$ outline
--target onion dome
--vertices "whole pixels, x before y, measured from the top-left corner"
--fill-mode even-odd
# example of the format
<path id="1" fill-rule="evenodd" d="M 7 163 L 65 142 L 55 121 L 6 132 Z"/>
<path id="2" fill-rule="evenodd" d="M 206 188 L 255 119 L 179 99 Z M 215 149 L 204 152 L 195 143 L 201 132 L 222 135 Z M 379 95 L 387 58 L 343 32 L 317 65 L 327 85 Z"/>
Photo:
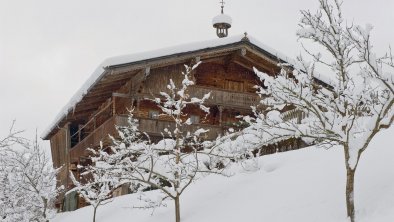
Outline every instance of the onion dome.
<path id="1" fill-rule="evenodd" d="M 232 18 L 228 15 L 224 14 L 223 10 L 224 8 L 224 1 L 222 1 L 221 12 L 222 13 L 218 15 L 213 18 L 212 23 L 214 28 L 216 28 L 216 32 L 218 37 L 220 38 L 227 37 L 228 35 L 228 29 L 231 28 L 232 20 Z"/>

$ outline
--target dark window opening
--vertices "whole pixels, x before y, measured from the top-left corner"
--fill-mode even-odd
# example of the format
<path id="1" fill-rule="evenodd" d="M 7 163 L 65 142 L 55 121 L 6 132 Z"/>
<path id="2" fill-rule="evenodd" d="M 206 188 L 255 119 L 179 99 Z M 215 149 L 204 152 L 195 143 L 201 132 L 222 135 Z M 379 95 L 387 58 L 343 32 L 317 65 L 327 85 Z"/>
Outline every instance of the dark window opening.
<path id="1" fill-rule="evenodd" d="M 70 136 L 70 147 L 72 148 L 85 138 L 87 136 L 85 132 L 86 132 L 84 128 L 82 128 L 82 125 L 76 124 L 70 124 L 69 128 Z"/>
<path id="2" fill-rule="evenodd" d="M 75 145 L 79 143 L 79 139 L 78 128 L 79 130 L 78 124 L 70 124 L 69 129 L 71 138 L 70 141 L 71 139 L 70 143 L 71 142 L 70 146 L 71 148 L 75 146 Z"/>

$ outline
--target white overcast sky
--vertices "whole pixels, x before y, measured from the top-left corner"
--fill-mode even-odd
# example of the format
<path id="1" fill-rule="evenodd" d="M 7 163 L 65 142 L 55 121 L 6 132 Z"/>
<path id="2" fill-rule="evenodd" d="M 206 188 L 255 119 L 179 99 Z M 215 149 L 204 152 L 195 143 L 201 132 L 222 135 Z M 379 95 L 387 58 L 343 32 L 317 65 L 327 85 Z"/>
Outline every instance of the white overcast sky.
<path id="1" fill-rule="evenodd" d="M 0 138 L 5 135 L 13 119 L 17 119 L 17 128 L 27 130 L 26 136 L 32 137 L 36 128 L 40 134 L 53 120 L 57 114 L 101 62 L 107 57 L 144 51 L 190 42 L 216 38 L 215 32 L 211 24 L 211 19 L 220 12 L 219 0 L 47 0 L 0 0 Z M 290 57 L 295 57 L 301 50 L 295 34 L 302 9 L 317 10 L 317 0 L 226 0 L 225 13 L 233 17 L 233 25 L 229 35 L 247 32 L 267 45 L 282 52 Z M 374 38 L 376 49 L 380 52 L 390 44 L 394 45 L 394 0 L 345 0 L 344 5 L 345 16 L 351 21 L 360 24 L 370 23 L 374 25 Z"/>

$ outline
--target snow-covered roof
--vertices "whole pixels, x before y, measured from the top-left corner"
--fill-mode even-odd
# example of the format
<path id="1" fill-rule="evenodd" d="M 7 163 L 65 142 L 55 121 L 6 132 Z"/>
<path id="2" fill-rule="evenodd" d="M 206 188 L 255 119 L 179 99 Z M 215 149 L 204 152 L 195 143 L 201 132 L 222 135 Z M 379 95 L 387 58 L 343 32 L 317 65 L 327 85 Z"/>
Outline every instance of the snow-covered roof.
<path id="1" fill-rule="evenodd" d="M 118 56 L 107 59 L 100 64 L 83 85 L 73 96 L 69 101 L 62 109 L 45 131 L 41 134 L 41 138 L 46 138 L 56 127 L 60 127 L 59 123 L 66 117 L 68 113 L 72 112 L 75 107 L 89 91 L 106 73 L 105 68 L 107 67 L 125 64 L 173 55 L 207 49 L 219 47 L 241 42 L 243 41 L 244 35 L 237 35 L 229 37 L 211 40 L 179 45 L 177 46 L 164 48 L 157 50 L 140 53 Z M 253 37 L 248 35 L 249 43 L 257 47 L 275 58 L 294 64 L 293 60 L 281 53 L 273 49 L 262 43 Z"/>
<path id="2" fill-rule="evenodd" d="M 220 23 L 225 23 L 231 25 L 232 23 L 232 19 L 229 15 L 223 14 L 218 14 L 220 15 L 215 16 L 212 21 L 213 26 L 214 25 Z"/>

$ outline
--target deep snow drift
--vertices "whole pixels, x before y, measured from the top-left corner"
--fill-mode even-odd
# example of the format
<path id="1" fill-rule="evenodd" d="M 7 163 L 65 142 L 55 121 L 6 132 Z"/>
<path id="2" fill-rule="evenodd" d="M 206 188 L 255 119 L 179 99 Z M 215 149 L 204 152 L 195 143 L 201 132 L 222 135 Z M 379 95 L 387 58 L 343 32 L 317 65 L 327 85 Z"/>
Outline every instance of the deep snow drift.
<path id="1" fill-rule="evenodd" d="M 339 147 L 327 150 L 311 147 L 300 150 L 260 157 L 258 161 L 259 170 L 249 171 L 241 167 L 234 176 L 228 178 L 216 175 L 210 175 L 194 183 L 181 197 L 181 218 L 183 222 L 234 222 L 245 221 L 252 222 L 256 221 L 281 222 L 342 222 L 346 222 L 345 194 L 345 170 L 343 152 Z M 394 221 L 394 146 L 393 142 L 394 126 L 378 134 L 362 157 L 356 176 L 355 189 L 355 200 L 358 220 L 365 222 L 381 222 Z M 113 202 L 98 208 L 98 217 L 97 222 L 109 221 L 114 222 L 133 221 L 140 222 L 174 222 L 174 207 L 171 201 L 167 202 L 167 207 L 156 208 L 152 215 L 152 210 L 136 209 L 132 206 L 141 206 L 137 195 L 129 195 L 117 198 Z M 57 222 L 83 222 L 92 220 L 93 207 L 86 207 L 73 212 L 60 214 L 52 221 Z M 154 191 L 149 194 L 154 195 Z"/>

